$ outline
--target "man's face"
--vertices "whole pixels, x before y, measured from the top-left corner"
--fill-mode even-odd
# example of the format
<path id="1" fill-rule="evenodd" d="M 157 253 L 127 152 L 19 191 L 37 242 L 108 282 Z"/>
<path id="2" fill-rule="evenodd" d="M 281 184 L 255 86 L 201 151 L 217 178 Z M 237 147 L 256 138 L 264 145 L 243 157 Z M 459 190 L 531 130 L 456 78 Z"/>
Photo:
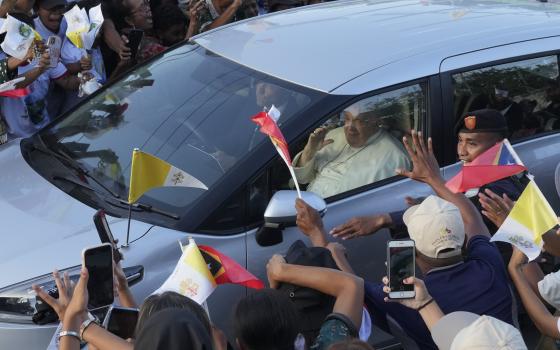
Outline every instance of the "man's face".
<path id="1" fill-rule="evenodd" d="M 457 149 L 458 158 L 465 163 L 470 163 L 477 157 L 493 146 L 502 139 L 498 134 L 489 132 L 469 133 L 459 132 L 458 136 Z"/>
<path id="2" fill-rule="evenodd" d="M 60 25 L 63 15 L 65 11 L 65 6 L 57 6 L 50 9 L 46 9 L 40 6 L 38 10 L 38 15 L 40 19 L 44 26 L 52 32 L 56 33 L 59 31 Z"/>
<path id="3" fill-rule="evenodd" d="M 256 83 L 256 104 L 260 107 L 265 107 L 269 108 L 273 103 L 277 107 L 283 103 L 283 93 L 282 88 L 270 83 L 262 82 Z"/>
<path id="4" fill-rule="evenodd" d="M 358 108 L 354 106 L 350 106 L 342 112 L 344 119 L 344 131 L 347 142 L 350 146 L 355 148 L 364 146 L 369 138 L 378 130 L 375 124 L 375 117 L 370 112 L 359 114 Z"/>

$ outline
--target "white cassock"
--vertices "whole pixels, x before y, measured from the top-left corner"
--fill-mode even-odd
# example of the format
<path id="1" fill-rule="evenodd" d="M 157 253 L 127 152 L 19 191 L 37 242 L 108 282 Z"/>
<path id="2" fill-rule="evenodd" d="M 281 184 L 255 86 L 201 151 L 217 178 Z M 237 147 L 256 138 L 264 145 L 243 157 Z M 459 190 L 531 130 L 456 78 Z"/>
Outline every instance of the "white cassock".
<path id="1" fill-rule="evenodd" d="M 369 138 L 364 146 L 355 149 L 347 143 L 342 126 L 331 131 L 326 135 L 325 140 L 330 139 L 334 141 L 316 153 L 314 157 L 303 167 L 297 167 L 301 156 L 301 152 L 296 155 L 293 162 L 296 175 L 299 183 L 308 184 L 307 191 L 313 192 L 325 198 L 368 184 L 396 175 L 394 169 L 401 168 L 409 169 L 411 164 L 403 145 L 387 131 L 381 129 Z"/>

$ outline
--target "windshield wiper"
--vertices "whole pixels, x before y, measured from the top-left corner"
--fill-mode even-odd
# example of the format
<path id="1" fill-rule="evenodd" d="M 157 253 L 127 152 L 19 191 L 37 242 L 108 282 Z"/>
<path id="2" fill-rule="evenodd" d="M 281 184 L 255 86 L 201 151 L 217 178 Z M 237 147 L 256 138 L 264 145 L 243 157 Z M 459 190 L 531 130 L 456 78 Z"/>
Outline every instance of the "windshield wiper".
<path id="1" fill-rule="evenodd" d="M 133 211 L 141 211 L 150 212 L 162 215 L 176 220 L 180 219 L 179 215 L 167 212 L 150 205 L 142 203 L 137 202 L 133 204 L 131 206 Z M 119 203 L 127 207 L 130 206 L 128 202 L 122 199 L 116 199 Z M 122 208 L 121 206 L 111 202 L 105 198 L 105 202 L 118 207 Z"/>
<path id="2" fill-rule="evenodd" d="M 61 151 L 55 151 L 48 147 L 42 139 L 40 135 L 37 134 L 36 137 L 41 143 L 42 147 L 39 147 L 32 143 L 31 142 L 32 148 L 46 154 L 58 159 L 74 170 L 79 174 L 89 178 L 106 191 L 114 197 L 120 199 L 120 195 L 109 188 L 100 181 L 90 174 L 88 170 L 81 167 L 79 163 L 74 159 L 69 156 L 65 153 Z M 87 186 L 82 186 L 89 189 L 95 192 L 91 187 Z M 68 180 L 67 178 L 57 177 L 60 179 Z"/>

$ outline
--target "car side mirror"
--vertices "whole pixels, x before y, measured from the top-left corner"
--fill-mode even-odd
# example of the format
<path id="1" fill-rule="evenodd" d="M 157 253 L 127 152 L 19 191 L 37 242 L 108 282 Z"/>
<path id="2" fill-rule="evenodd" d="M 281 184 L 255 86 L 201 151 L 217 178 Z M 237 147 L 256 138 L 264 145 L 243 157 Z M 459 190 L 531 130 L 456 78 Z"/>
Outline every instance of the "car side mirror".
<path id="1" fill-rule="evenodd" d="M 275 193 L 270 200 L 264 214 L 264 225 L 256 232 L 256 240 L 259 245 L 264 246 L 270 246 L 283 242 L 282 230 L 286 227 L 295 226 L 297 213 L 295 207 L 295 201 L 297 197 L 297 192 L 292 190 L 283 190 Z M 322 217 L 327 209 L 326 203 L 323 198 L 313 193 L 312 192 L 301 192 L 303 200 L 312 207 L 318 211 Z"/>

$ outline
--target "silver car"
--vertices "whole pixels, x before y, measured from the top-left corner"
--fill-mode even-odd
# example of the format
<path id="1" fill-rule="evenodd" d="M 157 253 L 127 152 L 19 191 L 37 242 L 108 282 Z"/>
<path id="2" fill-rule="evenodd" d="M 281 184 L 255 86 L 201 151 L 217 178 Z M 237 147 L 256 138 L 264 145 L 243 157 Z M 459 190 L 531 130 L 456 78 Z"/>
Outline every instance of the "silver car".
<path id="1" fill-rule="evenodd" d="M 555 209 L 560 209 L 560 201 L 554 189 L 554 169 L 560 161 L 559 115 L 560 109 L 559 65 L 560 39 L 559 5 L 528 1 L 372 1 L 357 0 L 332 2 L 259 17 L 218 28 L 163 53 L 109 85 L 29 139 L 17 139 L 0 147 L 0 219 L 2 235 L 0 250 L 0 349 L 45 349 L 57 324 L 34 325 L 35 301 L 30 284 L 52 285 L 50 273 L 55 268 L 78 272 L 82 248 L 100 243 L 91 217 L 100 208 L 108 212 L 111 229 L 122 244 L 126 241 L 128 209 L 126 202 L 132 150 L 136 148 L 157 155 L 201 180 L 210 189 L 186 188 L 157 188 L 145 194 L 133 209 L 128 248 L 122 248 L 134 295 L 140 301 L 159 287 L 172 270 L 181 252 L 176 241 L 186 242 L 189 236 L 226 254 L 265 281 L 265 263 L 273 253 L 285 251 L 296 239 L 306 239 L 291 223 L 283 224 L 277 245 L 262 247 L 255 240 L 256 231 L 262 231 L 264 210 L 275 191 L 293 189 L 289 174 L 267 137 L 250 121 L 250 117 L 274 103 L 282 113 L 279 123 L 294 156 L 302 150 L 310 133 L 322 124 L 341 128 L 341 111 L 364 100 L 379 107 L 379 128 L 397 140 L 414 128 L 431 137 L 446 179 L 458 172 L 454 123 L 467 111 L 491 106 L 505 113 L 522 113 L 511 118 L 512 143 Z M 428 187 L 393 175 L 328 196 L 324 219 L 327 230 L 355 216 L 405 209 L 404 196 L 427 196 Z M 385 244 L 390 232 L 383 230 L 371 236 L 344 242 L 355 270 L 367 280 L 379 281 L 384 272 Z M 220 286 L 208 300 L 212 319 L 220 327 L 228 329 L 230 313 L 235 302 L 249 291 L 238 285 Z M 393 339 L 375 328 L 372 340 L 380 348 Z"/>

